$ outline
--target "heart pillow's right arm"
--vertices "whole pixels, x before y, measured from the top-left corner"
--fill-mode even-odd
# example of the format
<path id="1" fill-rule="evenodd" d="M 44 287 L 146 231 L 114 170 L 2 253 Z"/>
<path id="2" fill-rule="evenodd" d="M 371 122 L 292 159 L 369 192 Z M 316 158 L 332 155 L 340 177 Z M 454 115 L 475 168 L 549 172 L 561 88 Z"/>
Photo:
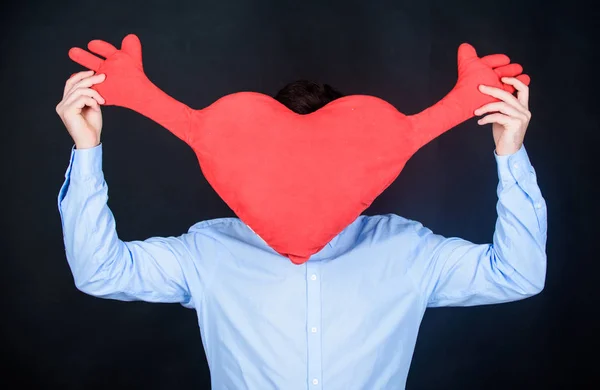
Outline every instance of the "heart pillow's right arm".
<path id="1" fill-rule="evenodd" d="M 516 77 L 528 86 L 530 79 L 528 75 L 522 73 L 523 69 L 521 65 L 515 63 L 511 63 L 509 57 L 503 54 L 493 54 L 479 58 L 474 48 L 466 42 L 459 46 L 457 57 L 458 67 L 458 80 L 453 89 L 439 102 L 417 114 L 409 116 L 415 132 L 415 137 L 421 147 L 448 130 L 474 116 L 474 111 L 481 106 L 499 100 L 488 95 L 481 93 L 478 88 L 481 84 L 504 89 L 511 93 L 515 91 L 513 87 L 500 81 L 502 77 Z"/>
<path id="2" fill-rule="evenodd" d="M 91 40 L 88 45 L 89 50 L 105 58 L 100 58 L 80 48 L 75 47 L 70 49 L 69 56 L 72 60 L 87 68 L 106 75 L 105 81 L 92 87 L 106 100 L 105 105 L 115 105 L 131 109 L 155 121 L 170 131 L 176 136 L 189 144 L 189 135 L 192 114 L 195 110 L 169 96 L 150 81 L 143 71 L 141 43 L 135 34 L 128 34 L 123 40 L 120 50 L 109 43 L 101 40 Z"/>

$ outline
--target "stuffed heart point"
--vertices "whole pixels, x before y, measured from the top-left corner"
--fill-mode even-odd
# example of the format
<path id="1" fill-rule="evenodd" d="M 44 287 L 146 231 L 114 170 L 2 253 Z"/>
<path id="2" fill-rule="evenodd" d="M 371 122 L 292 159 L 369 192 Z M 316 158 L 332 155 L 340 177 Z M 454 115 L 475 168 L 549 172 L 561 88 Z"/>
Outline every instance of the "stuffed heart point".
<path id="1" fill-rule="evenodd" d="M 97 72 L 106 74 L 105 81 L 94 86 L 106 101 L 106 105 L 117 105 L 137 111 L 162 125 L 193 148 L 206 179 L 239 218 L 249 226 L 274 250 L 297 264 L 303 264 L 359 216 L 397 177 L 410 157 L 425 144 L 456 125 L 472 117 L 474 110 L 494 99 L 477 91 L 480 84 L 510 89 L 500 81 L 500 77 L 519 75 L 523 70 L 518 64 L 512 64 L 506 55 L 497 54 L 479 58 L 472 46 L 463 43 L 458 50 L 458 80 L 454 88 L 439 102 L 418 114 L 407 116 L 382 99 L 364 94 L 341 97 L 309 115 L 296 114 L 270 96 L 255 92 L 239 92 L 222 97 L 204 109 L 195 110 L 174 99 L 155 86 L 145 75 L 142 64 L 141 45 L 137 36 L 131 34 L 124 38 L 120 51 L 105 41 L 93 40 L 88 46 L 89 50 L 107 59 L 102 59 L 80 48 L 72 48 L 68 54 L 74 61 Z M 520 79 L 528 84 L 527 75 L 520 75 Z"/>

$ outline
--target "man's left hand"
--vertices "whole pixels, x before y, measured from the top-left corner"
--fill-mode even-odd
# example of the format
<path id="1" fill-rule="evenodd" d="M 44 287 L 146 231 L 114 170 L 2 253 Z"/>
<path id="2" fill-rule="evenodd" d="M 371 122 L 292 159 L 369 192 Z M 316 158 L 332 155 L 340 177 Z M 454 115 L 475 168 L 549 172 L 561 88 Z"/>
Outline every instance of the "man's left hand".
<path id="1" fill-rule="evenodd" d="M 503 77 L 501 82 L 514 86 L 517 92 L 516 97 L 505 90 L 489 86 L 480 85 L 479 90 L 483 93 L 501 100 L 500 102 L 494 102 L 485 105 L 474 111 L 475 115 L 490 114 L 478 120 L 478 124 L 482 125 L 492 123 L 493 136 L 496 147 L 496 154 L 500 155 L 509 155 L 515 153 L 522 147 L 525 134 L 531 118 L 531 114 L 528 108 L 529 92 L 529 87 L 516 78 L 510 77 Z"/>

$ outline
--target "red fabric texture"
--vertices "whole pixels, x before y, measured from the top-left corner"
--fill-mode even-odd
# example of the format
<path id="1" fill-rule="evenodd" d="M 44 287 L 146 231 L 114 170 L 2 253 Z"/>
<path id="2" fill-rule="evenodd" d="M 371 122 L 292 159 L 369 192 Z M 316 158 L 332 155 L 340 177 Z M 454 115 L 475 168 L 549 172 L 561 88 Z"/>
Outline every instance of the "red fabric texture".
<path id="1" fill-rule="evenodd" d="M 102 40 L 89 41 L 88 49 L 102 58 L 80 48 L 72 48 L 68 53 L 72 60 L 87 68 L 106 75 L 105 81 L 92 87 L 106 100 L 105 104 L 129 108 L 157 122 L 189 145 L 195 151 L 202 171 L 209 183 L 240 219 L 253 229 L 270 247 L 296 264 L 304 263 L 361 214 L 399 175 L 409 158 L 424 145 L 441 134 L 473 116 L 474 110 L 496 99 L 477 91 L 480 84 L 498 87 L 513 92 L 512 87 L 501 82 L 500 77 L 513 76 L 529 85 L 529 78 L 518 64 L 512 64 L 506 55 L 496 54 L 479 58 L 471 45 L 464 43 L 458 48 L 458 80 L 453 89 L 438 103 L 415 115 L 406 116 L 381 98 L 364 95 L 345 96 L 308 115 L 296 114 L 270 96 L 255 92 L 239 92 L 222 97 L 204 109 L 193 109 L 171 97 L 154 85 L 143 72 L 141 44 L 137 36 L 132 33 L 124 38 L 120 49 Z"/>

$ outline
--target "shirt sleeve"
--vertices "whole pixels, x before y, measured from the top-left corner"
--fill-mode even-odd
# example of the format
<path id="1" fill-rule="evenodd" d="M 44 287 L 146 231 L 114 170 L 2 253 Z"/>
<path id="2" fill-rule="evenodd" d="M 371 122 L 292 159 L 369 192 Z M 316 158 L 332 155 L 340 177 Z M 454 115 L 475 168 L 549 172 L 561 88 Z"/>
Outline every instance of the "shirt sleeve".
<path id="1" fill-rule="evenodd" d="M 78 150 L 73 147 L 70 162 L 65 175 L 65 180 L 58 194 L 58 208 L 62 223 L 63 235 L 66 257 L 74 278 L 76 288 L 90 295 L 124 301 L 141 300 L 151 302 L 176 302 L 188 307 L 193 307 L 192 297 L 184 274 L 184 264 L 190 263 L 190 253 L 186 246 L 187 234 L 179 237 L 154 237 L 141 241 L 133 241 L 125 242 L 119 239 L 113 215 L 107 204 L 108 192 L 102 169 L 102 143 L 94 148 Z"/>
<path id="2" fill-rule="evenodd" d="M 499 156 L 494 151 L 499 179 L 497 190 L 497 217 L 492 243 L 478 244 L 456 237 L 444 237 L 433 232 L 416 221 L 415 228 L 420 241 L 420 258 L 415 265 L 416 275 L 415 280 L 425 294 L 428 307 L 451 306 L 468 306 L 508 302 L 523 299 L 541 292 L 545 284 L 546 264 L 547 212 L 546 203 L 537 184 L 536 173 L 528 157 L 524 145 L 513 155 Z"/>

